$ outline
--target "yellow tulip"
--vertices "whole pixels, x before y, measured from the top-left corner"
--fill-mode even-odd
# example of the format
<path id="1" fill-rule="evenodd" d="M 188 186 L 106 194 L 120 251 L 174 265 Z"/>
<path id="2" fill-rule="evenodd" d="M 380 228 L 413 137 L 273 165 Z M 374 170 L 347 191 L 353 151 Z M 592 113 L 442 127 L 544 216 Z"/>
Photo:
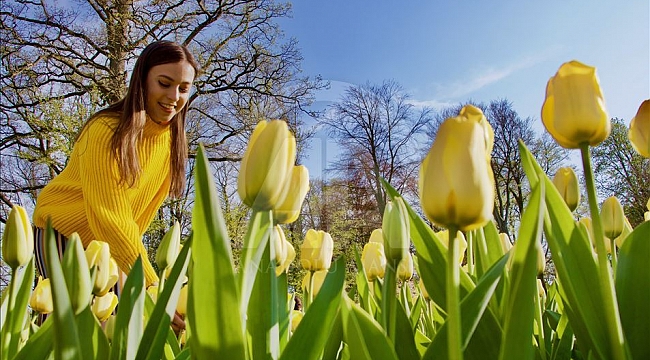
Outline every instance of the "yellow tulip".
<path id="1" fill-rule="evenodd" d="M 291 134 L 285 121 L 279 120 L 268 121 L 262 120 L 257 125 L 252 134 L 240 165 L 240 170 L 238 178 L 238 193 L 243 202 L 250 207 L 259 211 L 266 211 L 271 210 L 285 197 L 286 183 L 290 180 L 296 158 L 296 144 L 295 137 Z"/>
<path id="2" fill-rule="evenodd" d="M 157 301 L 158 294 L 159 290 L 159 286 L 157 285 L 150 285 L 146 290 L 147 294 L 150 296 L 154 303 Z"/>
<path id="3" fill-rule="evenodd" d="M 546 291 L 541 280 L 539 279 L 537 279 L 538 296 L 543 299 L 546 297 Z"/>
<path id="4" fill-rule="evenodd" d="M 108 243 L 101 241 L 92 240 L 85 251 L 87 261 L 90 268 L 95 267 L 95 279 L 92 293 L 99 297 L 103 296 L 112 288 L 115 283 L 109 283 L 113 278 L 111 273 L 110 254 L 110 248 Z M 116 282 L 119 275 L 114 277 Z"/>
<path id="5" fill-rule="evenodd" d="M 615 239 L 622 233 L 625 221 L 625 217 L 623 209 L 619 201 L 615 196 L 611 196 L 604 201 L 601 208 L 601 215 L 603 231 L 605 235 L 608 239 Z"/>
<path id="6" fill-rule="evenodd" d="M 392 201 L 388 202 L 385 207 L 382 224 L 382 231 L 384 239 L 384 251 L 387 261 L 393 263 L 398 263 L 408 255 L 410 242 L 410 222 L 404 200 L 400 197 L 395 197 Z"/>
<path id="7" fill-rule="evenodd" d="M 627 237 L 633 230 L 633 229 L 627 217 L 625 217 L 624 222 L 623 230 L 621 234 L 615 239 L 616 247 L 621 248 L 624 242 Z"/>
<path id="8" fill-rule="evenodd" d="M 291 333 L 295 332 L 298 326 L 304 315 L 301 311 L 297 310 L 292 310 L 291 313 Z"/>
<path id="9" fill-rule="evenodd" d="M 425 300 L 430 300 L 430 297 L 424 285 L 423 281 L 420 281 L 418 284 L 418 286 L 422 295 Z"/>
<path id="10" fill-rule="evenodd" d="M 368 281 L 373 281 L 378 278 L 383 278 L 385 273 L 386 259 L 384 252 L 384 248 L 383 244 L 376 242 L 369 242 L 364 245 L 361 257 L 364 271 Z"/>
<path id="11" fill-rule="evenodd" d="M 494 202 L 495 183 L 490 163 L 490 156 L 493 144 L 493 132 L 481 110 L 468 104 L 460 110 L 459 116 L 446 119 L 440 127 L 431 149 L 421 164 L 419 179 L 419 194 L 423 211 L 432 222 L 445 227 L 455 226 L 464 231 L 479 228 L 491 219 Z"/>
<path id="12" fill-rule="evenodd" d="M 604 100 L 595 68 L 576 61 L 572 61 L 562 64 L 555 76 L 548 81 L 546 91 L 546 97 L 542 109 L 542 121 L 547 130 L 558 143 L 563 147 L 571 149 L 578 148 L 584 143 L 594 146 L 599 144 L 607 138 L 611 131 L 610 119 L 605 108 Z"/>
<path id="13" fill-rule="evenodd" d="M 185 285 L 181 287 L 177 304 L 176 308 L 176 312 L 183 316 L 186 314 L 187 304 L 188 291 L 188 287 L 189 286 Z"/>
<path id="14" fill-rule="evenodd" d="M 411 253 L 408 253 L 408 255 L 400 261 L 397 270 L 397 275 L 399 279 L 403 281 L 407 281 L 411 279 L 413 275 L 414 270 L 414 266 L 413 259 Z"/>
<path id="15" fill-rule="evenodd" d="M 49 279 L 44 279 L 39 276 L 39 280 L 32 294 L 29 302 L 30 306 L 33 310 L 38 312 L 42 314 L 47 314 L 53 312 L 53 304 L 50 281 Z"/>
<path id="16" fill-rule="evenodd" d="M 587 217 L 584 217 L 579 220 L 579 225 L 583 226 L 584 230 L 585 231 L 594 251 L 596 251 L 596 248 L 594 231 L 591 218 Z M 611 253 L 611 242 L 609 241 L 604 241 L 606 250 L 607 253 Z"/>
<path id="17" fill-rule="evenodd" d="M 372 231 L 369 239 L 369 242 L 374 242 L 381 243 L 383 246 L 384 241 L 383 236 L 383 232 L 381 228 L 380 228 Z"/>
<path id="18" fill-rule="evenodd" d="M 313 298 L 315 298 L 319 291 L 324 281 L 326 276 L 327 276 L 328 270 L 319 270 L 313 272 Z M 311 275 L 311 272 L 307 272 L 301 284 L 303 292 L 309 292 L 309 287 Z"/>
<path id="19" fill-rule="evenodd" d="M 13 205 L 6 222 L 2 239 L 2 256 L 5 262 L 14 270 L 27 264 L 33 256 L 34 246 L 33 230 L 26 210 L 21 206 L 17 205 Z"/>
<path id="20" fill-rule="evenodd" d="M 333 241 L 330 234 L 321 230 L 308 229 L 305 238 L 301 247 L 301 252 L 300 261 L 301 265 L 305 270 L 314 271 L 330 269 L 333 252 Z"/>
<path id="21" fill-rule="evenodd" d="M 109 342 L 112 341 L 113 338 L 116 321 L 116 316 L 114 315 L 110 315 L 108 319 L 106 321 L 104 325 L 104 332 Z"/>
<path id="22" fill-rule="evenodd" d="M 642 156 L 646 158 L 650 158 L 650 99 L 643 101 L 639 108 L 635 117 L 631 120 L 628 135 L 628 137 L 634 149 Z M 650 204 L 649 209 L 650 211 Z"/>
<path id="23" fill-rule="evenodd" d="M 458 264 L 462 263 L 465 256 L 465 252 L 467 248 L 467 242 L 463 233 L 458 230 L 456 240 L 459 245 L 459 255 Z M 447 249 L 449 245 L 449 230 L 443 230 L 434 234 L 439 238 Z"/>
<path id="24" fill-rule="evenodd" d="M 106 321 L 111 315 L 118 303 L 118 298 L 113 292 L 109 292 L 103 296 L 96 296 L 91 307 L 92 311 L 100 322 Z"/>
<path id="25" fill-rule="evenodd" d="M 580 191 L 578 179 L 575 173 L 571 167 L 563 167 L 558 169 L 553 179 L 553 183 L 564 200 L 570 210 L 574 211 L 577 207 L 580 201 Z"/>
<path id="26" fill-rule="evenodd" d="M 273 215 L 275 223 L 282 224 L 292 223 L 297 220 L 301 210 L 304 199 L 309 189 L 309 173 L 307 168 L 302 165 L 293 167 L 290 179 L 285 185 L 287 188 L 285 197 L 273 210 Z"/>
<path id="27" fill-rule="evenodd" d="M 504 233 L 499 233 L 499 237 L 501 241 L 501 243 L 504 253 L 508 252 L 512 247 L 513 246 L 508 234 Z"/>
<path id="28" fill-rule="evenodd" d="M 272 240 L 275 248 L 276 270 L 276 276 L 278 276 L 289 269 L 290 264 L 292 263 L 296 255 L 295 250 L 292 244 L 286 240 L 284 232 L 280 226 L 276 225 L 272 230 Z"/>
<path id="29" fill-rule="evenodd" d="M 179 222 L 175 221 L 171 228 L 164 235 L 156 251 L 156 263 L 160 269 L 165 269 L 173 265 L 180 251 L 181 241 L 181 230 Z"/>

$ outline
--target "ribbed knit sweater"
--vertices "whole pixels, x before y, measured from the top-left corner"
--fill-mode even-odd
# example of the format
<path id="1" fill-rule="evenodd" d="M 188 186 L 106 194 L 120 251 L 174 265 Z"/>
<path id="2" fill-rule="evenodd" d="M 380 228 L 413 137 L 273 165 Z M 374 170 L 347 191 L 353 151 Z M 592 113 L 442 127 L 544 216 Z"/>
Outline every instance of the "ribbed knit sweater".
<path id="1" fill-rule="evenodd" d="M 64 170 L 47 185 L 38 196 L 33 222 L 37 227 L 45 227 L 48 216 L 51 220 L 53 228 L 65 236 L 70 236 L 74 232 L 78 233 L 85 247 L 94 239 L 109 243 L 111 253 L 121 270 L 128 274 L 137 257 L 142 255 L 145 278 L 147 286 L 159 280 L 148 259 L 147 252 L 142 242 L 142 236 L 149 226 L 161 204 L 168 195 L 170 187 L 170 127 L 156 124 L 148 118 L 141 138 L 137 145 L 137 151 L 142 171 L 132 187 L 120 180 L 117 162 L 110 149 L 111 138 L 118 123 L 118 116 L 100 116 L 92 121 L 84 130 L 74 147 L 69 161 Z"/>

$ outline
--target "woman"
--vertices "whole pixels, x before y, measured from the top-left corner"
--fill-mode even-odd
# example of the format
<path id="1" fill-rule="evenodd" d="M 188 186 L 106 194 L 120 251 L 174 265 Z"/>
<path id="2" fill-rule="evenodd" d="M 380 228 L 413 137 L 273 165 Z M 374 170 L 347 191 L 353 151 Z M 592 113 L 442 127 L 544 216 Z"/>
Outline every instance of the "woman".
<path id="1" fill-rule="evenodd" d="M 39 271 L 46 276 L 44 263 L 43 230 L 49 217 L 55 231 L 60 253 L 64 250 L 66 237 L 76 231 L 85 247 L 93 239 L 107 242 L 113 256 L 121 270 L 128 274 L 138 255 L 142 257 L 146 286 L 158 283 L 158 278 L 148 259 L 142 238 L 166 196 L 180 197 L 185 185 L 185 167 L 187 156 L 187 145 L 184 127 L 191 87 L 199 68 L 197 63 L 186 47 L 169 41 L 159 41 L 146 46 L 136 62 L 127 93 L 123 99 L 93 115 L 81 130 L 66 168 L 47 185 L 38 196 L 33 220 L 35 227 L 35 250 Z"/>

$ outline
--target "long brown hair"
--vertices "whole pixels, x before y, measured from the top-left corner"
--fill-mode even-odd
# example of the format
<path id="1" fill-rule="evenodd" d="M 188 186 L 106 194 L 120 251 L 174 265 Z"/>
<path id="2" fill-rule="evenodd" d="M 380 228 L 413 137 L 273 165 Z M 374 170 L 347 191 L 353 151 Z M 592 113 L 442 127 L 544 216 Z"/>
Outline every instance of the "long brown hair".
<path id="1" fill-rule="evenodd" d="M 124 98 L 93 115 L 91 119 L 103 114 L 115 113 L 119 114 L 120 120 L 111 140 L 111 149 L 116 159 L 122 181 L 132 187 L 135 183 L 141 170 L 137 152 L 137 143 L 141 136 L 146 122 L 146 115 L 145 106 L 147 95 L 146 83 L 148 74 L 151 68 L 158 65 L 187 61 L 194 68 L 196 77 L 199 71 L 199 65 L 186 47 L 177 43 L 169 41 L 157 41 L 148 45 L 142 52 L 136 62 L 130 81 L 129 87 Z M 181 196 L 185 187 L 185 167 L 188 155 L 187 142 L 185 130 L 185 120 L 189 105 L 187 103 L 171 120 L 170 168 L 171 178 L 170 196 L 176 198 Z"/>

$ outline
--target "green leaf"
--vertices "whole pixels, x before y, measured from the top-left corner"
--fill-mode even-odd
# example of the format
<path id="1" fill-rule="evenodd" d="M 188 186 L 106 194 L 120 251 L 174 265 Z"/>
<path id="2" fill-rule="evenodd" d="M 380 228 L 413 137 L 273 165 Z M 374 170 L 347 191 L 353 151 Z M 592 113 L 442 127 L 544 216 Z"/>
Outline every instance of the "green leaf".
<path id="1" fill-rule="evenodd" d="M 109 343 L 97 319 L 91 311 L 90 307 L 86 307 L 81 313 L 77 315 L 76 320 L 77 326 L 80 334 L 84 334 L 79 339 L 82 351 L 83 359 L 89 359 L 100 360 L 109 359 L 110 351 Z"/>
<path id="2" fill-rule="evenodd" d="M 343 327 L 344 341 L 349 345 L 350 354 L 352 359 L 383 360 L 397 360 L 398 358 L 393 348 L 393 344 L 384 333 L 380 325 L 366 312 L 346 296 L 342 305 L 341 310 Z"/>
<path id="3" fill-rule="evenodd" d="M 409 204 L 405 203 L 408 211 L 411 224 L 411 239 L 416 247 L 418 268 L 423 282 L 432 300 L 443 309 L 445 309 L 447 248 L 435 235 L 433 231 L 415 211 L 411 208 Z M 489 307 L 481 319 L 465 352 L 465 358 L 470 359 L 496 358 L 500 344 L 502 331 L 496 317 Z M 460 271 L 460 297 L 463 298 L 476 287 L 469 275 L 464 271 Z M 384 186 L 389 196 L 399 196 L 396 190 L 384 180 Z M 490 344 L 489 349 L 484 348 L 484 344 Z"/>
<path id="4" fill-rule="evenodd" d="M 287 275 L 286 271 L 280 274 L 277 278 L 277 309 L 279 320 L 279 330 L 280 352 L 281 353 L 285 347 L 290 337 L 290 317 L 292 309 L 287 298 L 289 293 L 288 286 Z"/>
<path id="5" fill-rule="evenodd" d="M 143 333 L 144 300 L 146 296 L 145 291 L 145 284 L 141 258 L 139 256 L 130 271 L 122 290 L 119 302 L 112 342 L 111 344 L 110 359 L 115 360 L 134 359 Z"/>
<path id="6" fill-rule="evenodd" d="M 466 357 L 481 358 L 481 355 L 474 351 L 468 352 L 467 348 L 486 311 L 489 302 L 495 290 L 503 275 L 505 266 L 508 260 L 508 255 L 504 255 L 501 259 L 494 264 L 484 275 L 479 282 L 474 290 L 461 301 L 461 323 L 462 336 L 461 343 L 466 354 Z M 482 357 L 487 358 L 492 358 L 498 356 L 500 340 L 495 337 L 501 334 L 501 327 L 496 323 L 492 325 L 494 329 L 494 338 L 484 337 L 486 336 L 474 338 L 475 343 L 474 346 L 483 350 Z M 447 327 L 444 323 L 436 335 L 423 357 L 423 359 L 432 359 L 447 356 Z M 486 326 L 487 322 L 482 326 Z"/>
<path id="7" fill-rule="evenodd" d="M 275 270 L 275 256 L 272 252 L 273 245 L 268 240 L 263 242 L 265 243 L 264 253 L 259 263 L 259 269 L 257 271 L 248 306 L 248 318 L 246 326 L 249 342 L 250 355 L 252 359 L 277 359 L 280 353 L 279 338 L 278 296 L 277 281 Z M 283 304 L 286 304 L 286 292 L 283 294 L 284 300 Z"/>
<path id="8" fill-rule="evenodd" d="M 404 360 L 415 359 L 419 359 L 420 355 L 415 344 L 415 335 L 411 326 L 411 323 L 407 315 L 403 306 L 399 305 L 396 308 L 396 335 L 394 343 L 395 351 L 399 358 Z"/>
<path id="9" fill-rule="evenodd" d="M 313 302 L 308 309 L 296 330 L 281 355 L 280 359 L 287 360 L 299 359 L 304 360 L 319 359 L 333 327 L 337 312 L 340 306 L 345 276 L 345 258 L 341 256 L 331 266 L 323 284 Z"/>
<path id="10" fill-rule="evenodd" d="M 54 339 L 54 329 L 53 324 L 54 320 L 53 316 L 49 316 L 36 333 L 29 337 L 29 338 L 23 347 L 13 360 L 24 360 L 45 359 L 49 356 L 52 355 Z"/>
<path id="11" fill-rule="evenodd" d="M 585 238 L 586 234 L 582 232 L 574 219 L 573 215 L 551 181 L 546 175 L 524 144 L 520 142 L 520 150 L 523 166 L 532 188 L 540 182 L 544 182 L 545 192 L 546 214 L 544 220 L 544 230 L 560 284 L 559 292 L 564 301 L 565 313 L 569 316 L 569 320 L 582 349 L 587 354 L 590 350 L 595 358 L 606 359 L 613 353 L 609 339 L 609 330 L 604 315 L 605 311 L 603 293 L 598 275 L 598 266 L 589 240 Z"/>
<path id="12" fill-rule="evenodd" d="M 191 235 L 189 239 L 178 255 L 171 272 L 165 283 L 164 287 L 157 299 L 155 306 L 143 333 L 137 353 L 136 358 L 141 359 L 159 359 L 163 357 L 164 348 L 169 334 L 171 321 L 175 314 L 176 307 L 189 262 L 193 238 Z"/>
<path id="13" fill-rule="evenodd" d="M 8 292 L 3 298 L 2 307 L 7 307 L 2 314 L 4 325 L 1 329 L 2 355 L 8 357 L 15 355 L 18 350 L 22 330 L 28 317 L 27 309 L 27 305 L 32 292 L 32 287 L 34 276 L 34 258 L 33 255 L 26 267 L 18 268 L 12 274 L 12 278 L 8 288 Z"/>
<path id="14" fill-rule="evenodd" d="M 322 359 L 336 359 L 343 340 L 343 327 L 340 309 L 337 309 L 334 322 L 332 325 L 332 329 L 328 337 L 324 348 L 323 355 Z"/>
<path id="15" fill-rule="evenodd" d="M 196 176 L 195 180 L 196 196 L 192 217 L 193 228 L 192 261 L 189 284 L 187 320 L 193 335 L 188 339 L 194 357 L 204 359 L 245 359 L 246 350 L 240 305 L 240 300 L 231 252 L 230 242 L 211 173 L 201 144 L 198 150 L 195 171 Z"/>
<path id="16" fill-rule="evenodd" d="M 532 359 L 534 355 L 534 349 L 531 341 L 533 335 L 535 308 L 534 296 L 538 296 L 536 279 L 537 269 L 537 253 L 536 244 L 541 241 L 542 227 L 542 221 L 544 213 L 544 205 L 543 200 L 545 189 L 543 183 L 539 183 L 532 191 L 530 201 L 523 214 L 519 233 L 514 251 L 512 263 L 510 265 L 510 287 L 507 295 L 504 325 L 503 340 L 501 344 L 500 359 Z"/>
<path id="17" fill-rule="evenodd" d="M 616 288 L 619 308 L 623 330 L 633 359 L 650 359 L 650 341 L 647 340 L 650 332 L 650 220 L 638 225 L 628 236 L 620 249 L 616 274 Z"/>
<path id="18" fill-rule="evenodd" d="M 49 221 L 46 227 L 44 243 L 45 249 L 47 272 L 50 276 L 50 280 L 53 302 L 53 311 L 51 315 L 54 319 L 54 324 L 55 336 L 54 347 L 55 359 L 59 360 L 68 359 L 78 359 L 82 358 L 82 353 L 79 338 L 79 333 L 75 321 L 71 301 L 61 265 L 56 244 L 54 232 Z"/>

